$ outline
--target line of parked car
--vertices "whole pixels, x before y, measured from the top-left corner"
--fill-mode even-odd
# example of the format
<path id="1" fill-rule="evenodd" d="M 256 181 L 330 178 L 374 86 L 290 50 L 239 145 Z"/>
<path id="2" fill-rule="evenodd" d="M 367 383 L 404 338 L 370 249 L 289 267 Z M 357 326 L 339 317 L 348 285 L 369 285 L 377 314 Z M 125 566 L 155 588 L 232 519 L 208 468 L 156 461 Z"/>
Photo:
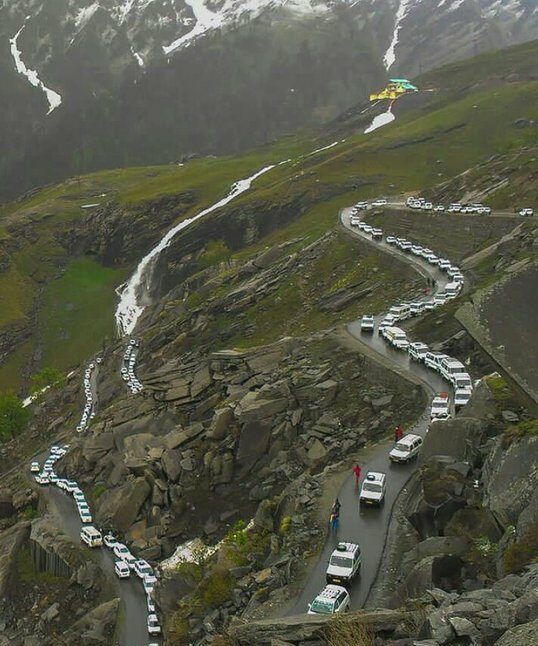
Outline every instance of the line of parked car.
<path id="1" fill-rule="evenodd" d="M 121 543 L 111 532 L 105 534 L 93 525 L 93 519 L 89 505 L 82 490 L 75 481 L 59 477 L 54 470 L 54 465 L 67 451 L 70 445 L 66 444 L 61 446 L 54 445 L 50 447 L 49 454 L 41 469 L 38 461 L 31 462 L 30 471 L 34 476 L 36 482 L 41 485 L 53 484 L 67 493 L 71 494 L 76 504 L 80 519 L 83 525 L 80 534 L 81 541 L 90 548 L 96 548 L 104 546 L 112 551 L 114 558 L 114 572 L 119 579 L 129 579 L 132 571 L 140 578 L 145 592 L 148 613 L 147 622 L 148 635 L 160 635 L 161 629 L 153 599 L 153 592 L 157 579 L 154 570 L 147 561 L 135 558 L 125 544 Z M 158 646 L 156 643 L 148 646 Z"/>
<path id="2" fill-rule="evenodd" d="M 406 199 L 406 206 L 413 209 L 428 211 L 470 214 L 474 213 L 482 215 L 487 215 L 491 214 L 491 208 L 481 203 L 468 203 L 470 204 L 456 202 L 450 204 L 446 207 L 442 204 L 434 204 L 422 197 L 411 196 Z"/>
<path id="3" fill-rule="evenodd" d="M 455 400 L 461 405 L 467 402 L 472 390 L 471 379 L 460 362 L 440 353 L 431 352 L 426 344 L 419 342 L 409 342 L 403 329 L 395 327 L 395 323 L 431 310 L 459 294 L 464 280 L 460 270 L 447 260 L 439 258 L 429 250 L 402 239 L 388 236 L 386 241 L 414 254 L 447 272 L 453 283 L 448 291 L 445 286 L 443 297 L 392 306 L 379 325 L 379 333 L 396 348 L 407 351 L 413 360 L 422 362 L 441 373 L 454 387 L 460 398 Z M 360 571 L 362 560 L 360 547 L 357 543 L 341 541 L 331 554 L 326 572 L 326 585 L 308 606 L 308 614 L 336 614 L 349 610 L 351 600 L 347 588 Z M 384 503 L 388 476 L 383 472 L 369 471 L 363 480 L 359 495 L 359 506 L 380 506 Z M 408 433 L 397 442 L 388 454 L 392 463 L 406 463 L 418 456 L 424 440 L 420 435 Z M 432 400 L 431 419 L 446 419 L 450 414 L 449 392 L 441 392 Z M 368 225 L 357 215 L 358 211 L 367 207 L 367 203 L 361 202 L 354 206 L 350 216 L 350 224 L 358 227 L 375 239 L 382 239 L 382 231 Z M 361 320 L 361 332 L 375 332 L 375 319 L 373 315 L 364 315 Z"/>
<path id="4" fill-rule="evenodd" d="M 97 357 L 96 362 L 91 362 L 86 369 L 83 382 L 86 401 L 80 421 L 76 428 L 77 432 L 83 432 L 87 427 L 91 419 L 95 418 L 94 405 L 94 399 L 91 384 L 91 376 L 93 371 L 96 367 L 96 363 L 99 364 L 103 361 L 101 357 Z"/>
<path id="5" fill-rule="evenodd" d="M 143 388 L 143 384 L 140 382 L 135 373 L 135 365 L 139 347 L 139 341 L 136 339 L 130 339 L 125 351 L 122 362 L 121 373 L 122 378 L 127 384 L 133 394 L 141 392 Z"/>

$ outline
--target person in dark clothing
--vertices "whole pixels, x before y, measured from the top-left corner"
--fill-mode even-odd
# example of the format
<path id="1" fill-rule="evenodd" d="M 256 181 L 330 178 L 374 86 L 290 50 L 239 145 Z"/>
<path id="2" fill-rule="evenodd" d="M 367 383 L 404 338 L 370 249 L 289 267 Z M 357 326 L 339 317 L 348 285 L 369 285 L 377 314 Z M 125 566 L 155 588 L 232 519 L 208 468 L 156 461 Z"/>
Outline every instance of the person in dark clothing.
<path id="1" fill-rule="evenodd" d="M 338 498 L 336 498 L 332 508 L 332 512 L 331 513 L 337 515 L 335 516 L 339 516 L 339 512 L 341 507 L 341 503 L 340 503 Z"/>

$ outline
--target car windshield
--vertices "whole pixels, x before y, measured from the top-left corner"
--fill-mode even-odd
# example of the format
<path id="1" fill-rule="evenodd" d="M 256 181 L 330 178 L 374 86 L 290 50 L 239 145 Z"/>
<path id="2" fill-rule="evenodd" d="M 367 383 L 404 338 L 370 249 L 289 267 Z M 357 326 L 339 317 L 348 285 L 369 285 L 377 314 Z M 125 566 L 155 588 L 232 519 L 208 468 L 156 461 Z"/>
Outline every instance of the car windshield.
<path id="1" fill-rule="evenodd" d="M 379 493 L 383 490 L 382 489 L 381 485 L 375 482 L 365 482 L 363 486 L 363 490 L 366 491 Z"/>
<path id="2" fill-rule="evenodd" d="M 330 564 L 337 567 L 348 568 L 352 568 L 353 564 L 353 560 L 351 558 L 338 555 L 333 555 L 330 560 Z"/>
<path id="3" fill-rule="evenodd" d="M 316 613 L 332 614 L 333 610 L 333 602 L 329 600 L 321 599 L 315 599 L 311 606 L 311 610 Z"/>
<path id="4" fill-rule="evenodd" d="M 396 449 L 403 452 L 408 452 L 410 451 L 410 447 L 408 444 L 399 442 L 399 443 L 396 444 L 395 449 Z"/>

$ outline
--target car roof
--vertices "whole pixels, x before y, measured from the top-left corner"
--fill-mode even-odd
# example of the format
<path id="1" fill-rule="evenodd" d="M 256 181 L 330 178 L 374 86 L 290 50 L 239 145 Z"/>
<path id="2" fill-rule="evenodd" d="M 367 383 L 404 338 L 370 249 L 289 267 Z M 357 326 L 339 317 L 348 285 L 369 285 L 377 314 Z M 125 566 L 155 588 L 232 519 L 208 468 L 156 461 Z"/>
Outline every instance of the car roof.
<path id="1" fill-rule="evenodd" d="M 422 439 L 421 436 L 414 434 L 407 434 L 402 437 L 403 438 L 397 442 L 399 443 L 403 443 L 408 444 L 413 442 L 418 439 Z"/>
<path id="2" fill-rule="evenodd" d="M 345 588 L 333 584 L 329 584 L 317 595 L 318 599 L 319 597 L 327 599 L 335 599 L 342 594 L 346 592 Z"/>
<path id="3" fill-rule="evenodd" d="M 385 480 L 386 476 L 384 473 L 380 472 L 368 472 L 366 476 L 366 480 L 370 481 L 374 481 L 381 482 Z"/>
<path id="4" fill-rule="evenodd" d="M 347 553 L 353 554 L 358 551 L 360 551 L 359 545 L 354 543 L 341 541 L 338 544 L 332 554 L 337 554 L 339 555 Z"/>

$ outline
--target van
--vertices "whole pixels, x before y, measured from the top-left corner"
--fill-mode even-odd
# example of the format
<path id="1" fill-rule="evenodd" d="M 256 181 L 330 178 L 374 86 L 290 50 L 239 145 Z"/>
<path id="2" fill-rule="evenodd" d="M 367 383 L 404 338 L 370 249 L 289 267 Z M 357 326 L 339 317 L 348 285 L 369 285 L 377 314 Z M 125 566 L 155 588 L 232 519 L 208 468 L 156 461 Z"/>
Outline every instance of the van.
<path id="1" fill-rule="evenodd" d="M 90 524 L 86 526 L 82 527 L 80 534 L 81 540 L 89 547 L 101 547 L 103 543 L 102 542 L 102 535 L 100 531 Z"/>
<path id="2" fill-rule="evenodd" d="M 446 295 L 450 298 L 454 298 L 457 297 L 461 289 L 461 283 L 457 282 L 450 282 L 445 286 L 444 291 Z"/>
<path id="3" fill-rule="evenodd" d="M 326 577 L 327 583 L 331 583 L 343 585 L 350 584 L 360 570 L 361 564 L 361 551 L 358 544 L 347 542 L 340 542 L 331 555 L 326 573 Z"/>
<path id="4" fill-rule="evenodd" d="M 473 386 L 472 380 L 470 376 L 467 372 L 462 372 L 452 376 L 452 383 L 456 389 L 465 389 L 472 390 Z"/>
<path id="5" fill-rule="evenodd" d="M 411 342 L 408 350 L 410 357 L 416 361 L 424 361 L 425 358 L 429 350 L 427 345 L 421 342 Z"/>
<path id="6" fill-rule="evenodd" d="M 411 314 L 411 309 L 409 304 L 404 303 L 398 305 L 392 306 L 389 311 L 389 314 L 391 314 L 398 320 L 404 320 L 408 318 Z"/>
<path id="7" fill-rule="evenodd" d="M 351 215 L 349 220 L 351 226 L 358 226 L 361 221 L 361 219 L 357 216 Z"/>
<path id="8" fill-rule="evenodd" d="M 350 599 L 349 594 L 345 588 L 341 586 L 330 584 L 323 589 L 308 606 L 308 614 L 337 614 L 345 612 L 349 609 L 350 603 Z"/>
<path id="9" fill-rule="evenodd" d="M 359 505 L 365 504 L 368 505 L 381 505 L 384 501 L 386 490 L 386 475 L 381 472 L 368 472 L 363 482 L 359 498 Z"/>
<path id="10" fill-rule="evenodd" d="M 374 317 L 371 315 L 363 315 L 361 319 L 361 331 L 366 332 L 373 332 L 375 327 Z"/>
<path id="11" fill-rule="evenodd" d="M 383 335 L 391 345 L 398 349 L 406 350 L 409 346 L 409 342 L 406 335 L 404 331 L 399 328 L 395 327 L 389 327 L 384 330 Z"/>
<path id="12" fill-rule="evenodd" d="M 472 390 L 468 388 L 455 388 L 454 404 L 457 411 L 459 409 L 467 404 L 472 394 Z"/>
<path id="13" fill-rule="evenodd" d="M 465 373 L 465 366 L 458 360 L 451 357 L 447 357 L 440 360 L 440 371 L 442 376 L 446 379 L 452 383 L 454 375 L 458 374 Z"/>
<path id="14" fill-rule="evenodd" d="M 425 365 L 439 372 L 441 371 L 441 363 L 443 359 L 449 359 L 448 355 L 437 352 L 428 352 L 424 359 Z"/>
<path id="15" fill-rule="evenodd" d="M 419 315 L 424 312 L 425 308 L 425 303 L 421 301 L 416 301 L 418 302 L 412 302 L 410 305 L 410 314 L 411 316 L 415 316 Z"/>
<path id="16" fill-rule="evenodd" d="M 371 234 L 373 240 L 378 241 L 382 240 L 382 229 L 378 228 L 373 228 Z"/>
<path id="17" fill-rule="evenodd" d="M 115 560 L 114 570 L 117 576 L 121 579 L 130 577 L 130 569 L 128 565 L 124 561 L 120 560 Z"/>
<path id="18" fill-rule="evenodd" d="M 450 407 L 449 394 L 445 392 L 440 393 L 433 399 L 431 407 L 431 420 L 447 420 L 450 416 Z"/>
<path id="19" fill-rule="evenodd" d="M 408 434 L 403 436 L 389 453 L 389 459 L 393 462 L 405 463 L 417 457 L 423 442 L 422 437 L 414 434 Z"/>

